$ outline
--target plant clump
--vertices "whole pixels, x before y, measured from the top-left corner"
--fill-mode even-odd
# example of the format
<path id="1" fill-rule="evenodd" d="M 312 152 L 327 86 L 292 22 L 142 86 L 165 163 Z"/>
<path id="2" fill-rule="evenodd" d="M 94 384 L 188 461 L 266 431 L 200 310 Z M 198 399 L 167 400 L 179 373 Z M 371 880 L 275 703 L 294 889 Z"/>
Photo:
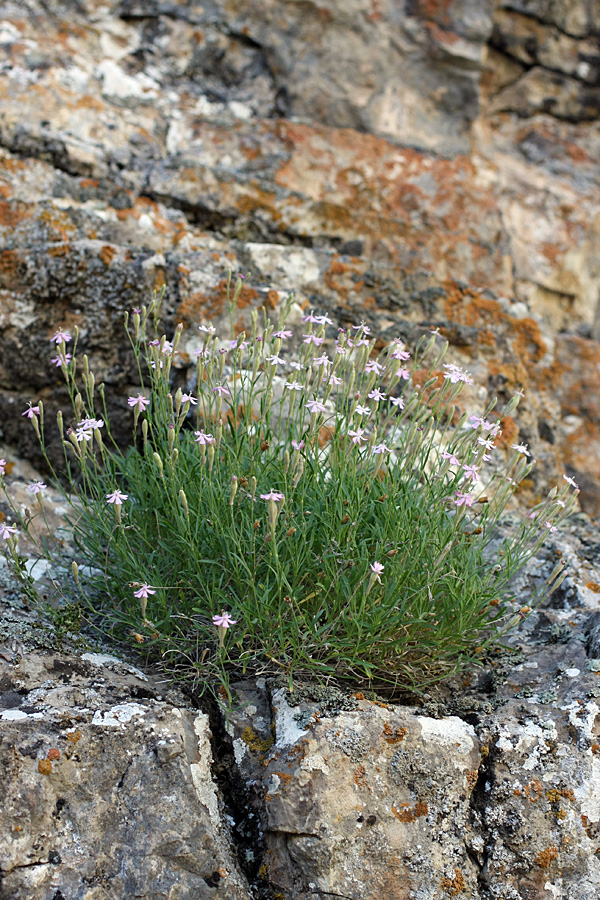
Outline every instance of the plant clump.
<path id="1" fill-rule="evenodd" d="M 70 429 L 58 413 L 65 463 L 62 475 L 75 558 L 58 560 L 50 538 L 44 548 L 78 592 L 89 619 L 109 634 L 169 663 L 172 672 L 227 698 L 231 677 L 265 674 L 338 683 L 382 691 L 417 690 L 479 661 L 523 615 L 510 591 L 511 580 L 575 507 L 578 490 L 570 479 L 527 514 L 511 539 L 499 540 L 499 520 L 515 489 L 532 468 L 528 447 L 516 443 L 507 455 L 495 446 L 503 418 L 516 409 L 517 395 L 496 415 L 494 401 L 480 414 L 461 412 L 457 401 L 470 376 L 456 365 L 442 363 L 447 345 L 436 332 L 425 334 L 412 352 L 398 339 L 377 352 L 369 328 L 362 323 L 331 337 L 329 317 L 305 311 L 299 336 L 287 323 L 293 298 L 284 303 L 276 323 L 254 312 L 250 331 L 222 339 L 211 325 L 201 325 L 194 377 L 177 388 L 174 364 L 182 327 L 170 339 L 159 330 L 161 296 L 155 295 L 150 304 L 126 316 L 140 386 L 127 400 L 132 420 L 132 446 L 121 448 L 112 437 L 104 392 L 68 331 L 56 332 L 54 364 L 62 369 L 76 418 Z M 0 525 L 9 558 L 22 570 L 17 526 Z M 41 401 L 24 411 L 45 450 L 44 410 Z M 44 516 L 44 481 L 29 485 L 38 515 Z M 540 596 L 561 582 L 560 562 L 540 590 Z M 240 276 L 230 290 L 231 319 L 244 282 Z M 299 352 L 286 350 L 295 336 Z"/>

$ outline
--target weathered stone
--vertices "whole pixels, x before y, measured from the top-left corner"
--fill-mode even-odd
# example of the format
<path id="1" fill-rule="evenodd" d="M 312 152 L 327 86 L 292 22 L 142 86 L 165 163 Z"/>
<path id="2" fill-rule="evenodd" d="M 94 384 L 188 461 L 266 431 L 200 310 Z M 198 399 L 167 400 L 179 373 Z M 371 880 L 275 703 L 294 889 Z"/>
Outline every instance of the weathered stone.
<path id="1" fill-rule="evenodd" d="M 99 900 L 139 896 L 177 900 L 223 898 L 248 900 L 248 888 L 231 848 L 216 787 L 212 780 L 210 735 L 206 715 L 193 708 L 168 702 L 159 686 L 131 666 L 109 655 L 89 652 L 72 656 L 23 648 L 13 662 L 0 655 L 0 747 L 3 808 L 0 843 L 0 897 L 12 900 L 31 900 L 66 897 L 76 900 Z M 22 623 L 16 613 L 7 613 L 0 629 L 17 631 Z"/>

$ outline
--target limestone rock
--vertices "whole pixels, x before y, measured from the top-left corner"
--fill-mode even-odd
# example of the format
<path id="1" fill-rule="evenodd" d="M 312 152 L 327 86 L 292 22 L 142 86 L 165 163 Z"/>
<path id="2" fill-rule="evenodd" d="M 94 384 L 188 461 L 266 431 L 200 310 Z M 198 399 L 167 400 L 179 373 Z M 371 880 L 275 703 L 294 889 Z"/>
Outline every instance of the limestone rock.
<path id="1" fill-rule="evenodd" d="M 206 715 L 185 705 L 174 705 L 142 672 L 109 655 L 94 652 L 72 655 L 24 649 L 12 663 L 0 656 L 0 737 L 2 816 L 0 844 L 0 896 L 6 900 L 61 900 L 104 900 L 139 896 L 175 900 L 248 899 L 248 888 L 230 846 L 217 789 L 212 779 L 210 734 Z M 14 621 L 14 613 L 4 620 L 4 628 Z"/>

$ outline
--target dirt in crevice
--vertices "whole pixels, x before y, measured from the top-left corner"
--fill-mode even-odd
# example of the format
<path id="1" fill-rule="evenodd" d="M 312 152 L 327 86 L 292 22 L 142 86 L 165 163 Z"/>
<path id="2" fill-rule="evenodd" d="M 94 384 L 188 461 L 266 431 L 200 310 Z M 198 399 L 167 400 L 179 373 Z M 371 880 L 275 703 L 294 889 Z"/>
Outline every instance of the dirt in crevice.
<path id="1" fill-rule="evenodd" d="M 267 849 L 264 837 L 266 826 L 266 813 L 257 793 L 243 777 L 236 762 L 232 739 L 227 731 L 225 714 L 217 702 L 204 696 L 200 699 L 194 697 L 194 702 L 209 718 L 213 761 L 212 774 L 221 796 L 223 804 L 222 817 L 230 822 L 230 845 L 238 863 L 250 886 L 252 900 L 276 900 L 273 889 L 265 876 L 267 869 L 265 865 Z"/>

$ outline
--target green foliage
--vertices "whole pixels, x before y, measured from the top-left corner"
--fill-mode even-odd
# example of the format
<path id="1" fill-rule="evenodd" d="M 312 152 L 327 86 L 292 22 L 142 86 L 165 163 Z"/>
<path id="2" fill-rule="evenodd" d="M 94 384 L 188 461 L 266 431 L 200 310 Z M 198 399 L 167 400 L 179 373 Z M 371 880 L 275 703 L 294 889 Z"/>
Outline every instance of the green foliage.
<path id="1" fill-rule="evenodd" d="M 194 393 L 173 388 L 179 326 L 171 343 L 158 332 L 160 297 L 149 305 L 126 321 L 143 393 L 129 399 L 133 422 L 132 446 L 124 453 L 112 440 L 103 395 L 84 356 L 81 392 L 77 384 L 76 353 L 67 361 L 65 344 L 57 345 L 78 425 L 63 437 L 76 556 L 75 577 L 91 607 L 91 617 L 110 633 L 170 662 L 171 669 L 214 691 L 233 676 L 278 673 L 290 679 L 312 677 L 394 690 L 397 686 L 416 690 L 476 662 L 517 620 L 509 581 L 537 551 L 549 530 L 564 521 L 577 499 L 567 486 L 557 489 L 524 520 L 512 541 L 498 542 L 498 520 L 515 488 L 531 469 L 525 447 L 503 454 L 492 446 L 502 418 L 516 408 L 518 396 L 494 419 L 492 402 L 481 418 L 458 413 L 456 401 L 469 376 L 455 366 L 440 367 L 447 346 L 435 333 L 422 338 L 412 356 L 398 340 L 376 355 L 366 327 L 340 334 L 331 360 L 324 352 L 327 317 L 309 316 L 296 359 L 279 357 L 293 333 L 284 326 L 292 299 L 283 307 L 277 327 L 253 314 L 251 333 L 223 343 L 206 327 L 198 353 Z M 43 420 L 32 419 L 44 447 Z M 231 301 L 231 312 L 243 285 L 237 280 Z M 542 590 L 561 579 L 558 567 Z"/>

